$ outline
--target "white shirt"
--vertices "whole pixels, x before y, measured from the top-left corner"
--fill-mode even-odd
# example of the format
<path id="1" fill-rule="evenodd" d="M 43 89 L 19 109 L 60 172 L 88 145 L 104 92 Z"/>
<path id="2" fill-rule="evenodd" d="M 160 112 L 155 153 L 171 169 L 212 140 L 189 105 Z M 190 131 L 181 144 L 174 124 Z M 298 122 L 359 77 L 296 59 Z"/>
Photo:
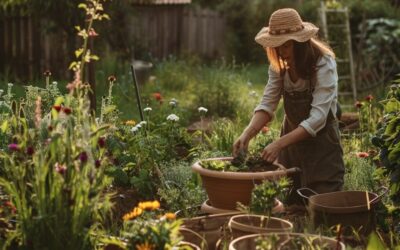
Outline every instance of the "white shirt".
<path id="1" fill-rule="evenodd" d="M 309 116 L 298 125 L 303 127 L 311 136 L 315 137 L 318 131 L 319 131 L 325 126 L 329 110 L 331 110 L 333 115 L 336 116 L 337 104 L 338 74 L 337 73 L 336 62 L 331 56 L 325 55 L 316 63 L 318 68 L 316 78 L 315 88 L 312 95 L 313 99 Z M 270 115 L 271 119 L 274 117 L 274 113 L 281 97 L 282 80 L 279 74 L 271 69 L 271 66 L 269 69 L 269 79 L 264 91 L 260 104 L 256 107 L 254 111 L 264 110 L 266 112 Z M 307 89 L 309 85 L 309 80 L 304 80 L 299 78 L 297 82 L 293 83 L 289 76 L 288 71 L 286 71 L 283 80 L 284 89 L 288 92 L 303 91 Z"/>

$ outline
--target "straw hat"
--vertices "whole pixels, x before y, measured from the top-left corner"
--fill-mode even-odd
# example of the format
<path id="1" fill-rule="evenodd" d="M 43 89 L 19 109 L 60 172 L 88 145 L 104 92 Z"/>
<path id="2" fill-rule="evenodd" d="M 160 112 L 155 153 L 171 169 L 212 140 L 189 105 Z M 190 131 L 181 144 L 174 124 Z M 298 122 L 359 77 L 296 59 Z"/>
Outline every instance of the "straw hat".
<path id="1" fill-rule="evenodd" d="M 315 36 L 319 29 L 311 23 L 307 22 L 303 22 L 300 16 L 296 10 L 289 8 L 285 8 L 275 11 L 271 16 L 269 22 L 269 27 L 263 27 L 259 33 L 255 36 L 255 41 L 264 47 L 277 47 L 289 40 L 295 40 L 299 42 L 304 42 Z"/>

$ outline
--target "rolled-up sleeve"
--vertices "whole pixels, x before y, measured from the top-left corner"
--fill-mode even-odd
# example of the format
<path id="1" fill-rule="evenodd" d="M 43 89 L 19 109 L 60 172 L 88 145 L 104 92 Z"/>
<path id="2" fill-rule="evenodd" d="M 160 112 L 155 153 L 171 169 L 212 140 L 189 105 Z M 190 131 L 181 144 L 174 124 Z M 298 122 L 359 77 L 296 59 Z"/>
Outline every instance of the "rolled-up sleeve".
<path id="1" fill-rule="evenodd" d="M 261 100 L 259 104 L 254 110 L 254 112 L 262 110 L 268 113 L 271 119 L 271 121 L 274 117 L 274 113 L 281 97 L 281 90 L 283 86 L 282 79 L 278 73 L 274 71 L 273 71 L 271 67 L 270 66 L 268 72 L 269 76 L 268 82 L 265 87 L 263 95 Z"/>
<path id="2" fill-rule="evenodd" d="M 324 56 L 317 65 L 319 68 L 317 72 L 315 87 L 313 94 L 313 100 L 311 106 L 310 114 L 308 118 L 301 122 L 299 126 L 302 126 L 311 136 L 315 137 L 318 132 L 325 126 L 328 115 L 332 105 L 333 100 L 336 100 L 337 96 L 337 89 L 338 79 L 336 65 L 335 61 L 332 57 Z"/>

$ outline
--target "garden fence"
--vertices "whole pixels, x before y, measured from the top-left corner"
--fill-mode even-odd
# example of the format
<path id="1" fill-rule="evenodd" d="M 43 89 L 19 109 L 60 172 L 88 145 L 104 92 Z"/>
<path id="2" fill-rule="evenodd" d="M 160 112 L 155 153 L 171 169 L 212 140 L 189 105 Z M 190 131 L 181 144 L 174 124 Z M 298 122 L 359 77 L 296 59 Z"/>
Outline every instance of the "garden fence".
<path id="1" fill-rule="evenodd" d="M 165 58 L 170 55 L 187 54 L 196 54 L 206 58 L 216 58 L 224 55 L 225 23 L 224 18 L 215 11 L 182 7 L 178 8 L 173 6 L 160 6 L 149 8 L 138 6 L 132 15 L 130 29 L 130 37 L 134 38 L 133 42 L 137 44 L 136 48 L 140 49 L 142 53 L 150 54 L 153 58 Z M 30 79 L 48 69 L 59 77 L 66 77 L 68 64 L 67 35 L 59 29 L 53 30 L 43 30 L 45 20 L 29 16 L 17 15 L 3 15 L 0 19 L 0 75 L 9 75 L 13 79 Z M 112 51 L 111 47 L 104 51 Z"/>

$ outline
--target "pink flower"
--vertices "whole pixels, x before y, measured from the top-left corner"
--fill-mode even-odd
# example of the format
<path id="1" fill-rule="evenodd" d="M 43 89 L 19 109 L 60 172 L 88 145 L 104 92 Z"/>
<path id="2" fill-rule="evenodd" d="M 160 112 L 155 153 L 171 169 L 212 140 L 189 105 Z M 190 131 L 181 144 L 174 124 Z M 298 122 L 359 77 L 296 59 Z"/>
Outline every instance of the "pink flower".
<path id="1" fill-rule="evenodd" d="M 58 161 L 55 165 L 55 171 L 62 175 L 64 175 L 67 169 L 65 165 L 59 164 Z"/>
<path id="2" fill-rule="evenodd" d="M 264 126 L 261 130 L 261 132 L 265 134 L 269 132 L 269 128 L 266 126 Z"/>
<path id="3" fill-rule="evenodd" d="M 374 98 L 371 94 L 365 97 L 365 99 L 366 101 L 371 102 Z"/>
<path id="4" fill-rule="evenodd" d="M 369 157 L 369 154 L 366 152 L 359 152 L 355 153 L 357 157 L 361 158 L 365 158 Z"/>
<path id="5" fill-rule="evenodd" d="M 98 33 L 92 28 L 91 28 L 88 33 L 89 37 L 94 37 L 98 36 Z"/>
<path id="6" fill-rule="evenodd" d="M 19 145 L 15 143 L 10 144 L 8 145 L 8 149 L 11 151 L 19 151 L 20 149 Z"/>

